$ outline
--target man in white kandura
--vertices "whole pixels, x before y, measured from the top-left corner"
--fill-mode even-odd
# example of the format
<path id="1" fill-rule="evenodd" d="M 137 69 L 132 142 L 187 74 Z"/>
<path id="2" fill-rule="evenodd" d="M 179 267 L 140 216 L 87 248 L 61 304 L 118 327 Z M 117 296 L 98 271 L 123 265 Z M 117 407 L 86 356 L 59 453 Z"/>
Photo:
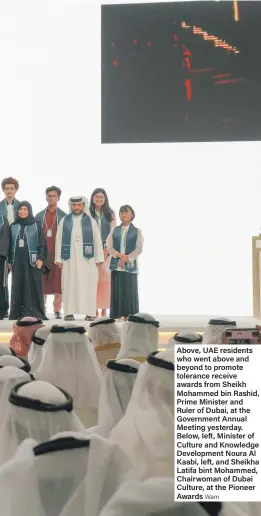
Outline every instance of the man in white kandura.
<path id="1" fill-rule="evenodd" d="M 69 201 L 69 209 L 70 213 L 61 220 L 57 229 L 56 242 L 55 262 L 62 270 L 62 291 L 65 319 L 70 321 L 74 320 L 74 314 L 86 314 L 85 320 L 94 320 L 96 315 L 96 300 L 97 294 L 98 272 L 97 268 L 104 260 L 104 254 L 102 242 L 99 229 L 97 223 L 90 215 L 88 203 L 86 197 L 72 197 Z"/>

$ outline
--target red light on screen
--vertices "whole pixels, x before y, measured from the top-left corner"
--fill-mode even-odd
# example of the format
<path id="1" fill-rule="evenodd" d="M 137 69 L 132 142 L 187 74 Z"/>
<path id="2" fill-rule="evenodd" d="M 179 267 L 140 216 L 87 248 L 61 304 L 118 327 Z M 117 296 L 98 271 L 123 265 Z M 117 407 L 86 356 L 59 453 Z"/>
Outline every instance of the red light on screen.
<path id="1" fill-rule="evenodd" d="M 131 42 L 133 42 L 133 44 L 137 45 L 137 40 L 135 39 Z"/>
<path id="2" fill-rule="evenodd" d="M 183 50 L 183 55 L 191 56 L 191 53 L 187 47 L 183 44 L 181 46 Z"/>
<path id="3" fill-rule="evenodd" d="M 215 80 L 214 85 L 220 85 L 232 83 L 236 83 L 245 82 L 245 79 L 243 78 L 237 78 L 239 79 L 234 79 L 222 80 L 216 81 Z"/>
<path id="4" fill-rule="evenodd" d="M 179 39 L 177 35 L 175 34 L 173 34 L 173 39 L 174 41 L 178 41 Z"/>
<path id="5" fill-rule="evenodd" d="M 151 42 L 149 40 L 147 43 L 147 46 L 151 47 L 149 46 L 151 46 Z"/>
<path id="6" fill-rule="evenodd" d="M 112 66 L 118 66 L 119 62 L 118 59 L 114 59 L 112 64 L 114 65 Z"/>
<path id="7" fill-rule="evenodd" d="M 190 80 L 186 80 L 185 83 L 187 98 L 188 101 L 190 101 L 192 97 L 191 85 L 191 81 Z"/>
<path id="8" fill-rule="evenodd" d="M 191 69 L 191 65 L 190 60 L 187 56 L 185 59 L 184 57 L 184 60 L 188 70 L 190 71 Z"/>
<path id="9" fill-rule="evenodd" d="M 232 75 L 230 74 L 217 74 L 219 75 L 214 75 L 213 77 L 214 79 L 228 77 Z"/>

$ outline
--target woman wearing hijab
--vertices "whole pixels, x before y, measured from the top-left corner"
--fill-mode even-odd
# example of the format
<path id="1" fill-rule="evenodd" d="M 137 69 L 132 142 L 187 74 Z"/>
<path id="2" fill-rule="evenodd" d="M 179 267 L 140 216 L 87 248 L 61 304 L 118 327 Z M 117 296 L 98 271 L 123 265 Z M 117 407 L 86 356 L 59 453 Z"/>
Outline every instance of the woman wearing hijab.
<path id="1" fill-rule="evenodd" d="M 16 320 L 25 316 L 33 316 L 41 319 L 46 320 L 44 305 L 42 273 L 49 272 L 46 266 L 47 256 L 47 247 L 41 223 L 36 221 L 33 215 L 31 206 L 29 202 L 24 201 L 19 204 L 17 216 L 14 223 L 11 226 L 11 241 L 9 257 L 9 261 L 12 272 L 11 306 L 10 313 L 10 320 Z"/>
<path id="2" fill-rule="evenodd" d="M 109 259 L 109 255 L 106 244 L 107 237 L 116 225 L 116 218 L 114 213 L 110 206 L 107 194 L 105 190 L 101 188 L 96 188 L 91 195 L 90 208 L 91 216 L 95 219 L 98 225 L 101 235 L 104 251 L 104 262 L 98 270 L 99 273 L 97 295 L 97 318 L 98 316 L 98 310 L 101 309 L 101 315 L 106 317 L 106 312 L 110 305 L 110 299 L 111 283 L 110 272 L 108 263 Z"/>
<path id="3" fill-rule="evenodd" d="M 10 346 L 17 356 L 21 358 L 27 358 L 32 339 L 33 334 L 40 328 L 45 328 L 41 320 L 34 317 L 25 317 L 13 324 L 13 334 L 10 341 Z"/>

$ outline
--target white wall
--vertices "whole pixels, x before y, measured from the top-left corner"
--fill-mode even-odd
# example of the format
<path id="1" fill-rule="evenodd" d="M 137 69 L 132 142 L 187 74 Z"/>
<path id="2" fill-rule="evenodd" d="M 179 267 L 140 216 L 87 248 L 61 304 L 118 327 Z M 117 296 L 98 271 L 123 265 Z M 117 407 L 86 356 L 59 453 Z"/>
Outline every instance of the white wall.
<path id="1" fill-rule="evenodd" d="M 136 222 L 145 234 L 145 246 L 140 267 L 140 289 L 141 309 L 160 314 L 219 314 L 252 315 L 251 256 L 251 236 L 259 231 L 261 220 L 261 143 L 117 145 L 100 145 L 100 2 L 96 0 L 44 0 L 2 0 L 0 4 L 0 140 L 1 144 L 0 161 L 1 177 L 12 175 L 20 181 L 19 199 L 29 199 L 33 204 L 35 212 L 44 208 L 44 189 L 54 183 L 63 189 L 61 207 L 66 208 L 68 196 L 82 194 L 89 195 L 95 187 L 104 187 L 108 192 L 112 207 L 117 210 L 122 203 L 132 204 L 137 213 Z"/>

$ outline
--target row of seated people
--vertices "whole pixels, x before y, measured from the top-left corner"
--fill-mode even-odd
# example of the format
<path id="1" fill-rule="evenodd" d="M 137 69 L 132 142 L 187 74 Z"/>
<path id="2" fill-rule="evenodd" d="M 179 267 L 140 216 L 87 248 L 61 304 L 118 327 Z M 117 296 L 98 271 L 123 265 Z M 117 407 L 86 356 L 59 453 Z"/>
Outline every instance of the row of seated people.
<path id="1" fill-rule="evenodd" d="M 232 504 L 184 504 L 174 503 L 173 441 L 174 437 L 174 357 L 173 348 L 174 340 L 191 343 L 202 342 L 202 336 L 192 332 L 181 332 L 171 339 L 166 351 L 150 350 L 146 356 L 142 356 L 144 351 L 148 351 L 146 339 L 150 333 L 150 347 L 158 344 L 158 325 L 156 320 L 146 314 L 138 314 L 126 322 L 126 334 L 131 334 L 129 350 L 124 345 L 124 335 L 121 335 L 122 345 L 116 358 L 111 360 L 101 369 L 95 351 L 95 344 L 104 332 L 109 333 L 110 325 L 115 336 L 114 322 L 110 320 L 103 323 L 99 320 L 90 329 L 88 338 L 84 328 L 71 323 L 64 326 L 42 327 L 35 328 L 33 321 L 39 326 L 40 322 L 26 319 L 18 322 L 10 345 L 0 346 L 0 494 L 1 516 L 114 516 L 143 515 L 212 516 L 250 514 L 259 508 Z M 31 342 L 27 358 L 17 357 L 14 348 L 15 336 L 19 335 L 17 328 L 21 328 L 20 339 L 31 332 Z"/>

